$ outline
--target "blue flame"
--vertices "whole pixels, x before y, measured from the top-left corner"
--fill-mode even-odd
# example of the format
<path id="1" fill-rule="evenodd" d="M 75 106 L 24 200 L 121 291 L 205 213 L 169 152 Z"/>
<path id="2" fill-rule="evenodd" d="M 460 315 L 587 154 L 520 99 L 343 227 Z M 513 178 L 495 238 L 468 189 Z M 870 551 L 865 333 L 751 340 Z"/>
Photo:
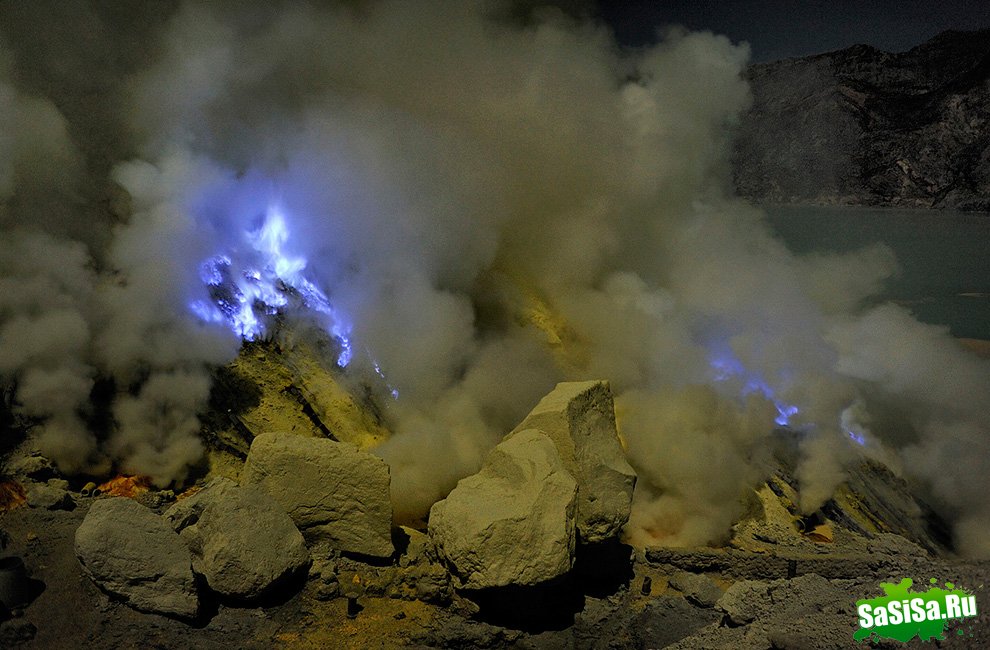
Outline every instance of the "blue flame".
<path id="1" fill-rule="evenodd" d="M 243 247 L 212 255 L 200 265 L 199 274 L 211 300 L 195 300 L 188 305 L 192 313 L 204 322 L 223 323 L 243 339 L 249 341 L 263 336 L 280 310 L 300 305 L 312 312 L 337 343 L 338 349 L 336 364 L 343 369 L 353 361 L 354 353 L 350 327 L 324 291 L 306 273 L 308 265 L 305 257 L 289 249 L 290 229 L 285 214 L 277 204 L 271 204 L 258 224 L 242 233 Z M 387 380 L 380 366 L 368 352 L 374 371 L 384 382 L 393 399 L 397 399 L 400 393 Z"/>
<path id="2" fill-rule="evenodd" d="M 711 357 L 710 364 L 715 371 L 715 381 L 725 381 L 733 377 L 737 377 L 743 380 L 744 384 L 741 392 L 743 396 L 755 393 L 761 394 L 768 399 L 773 402 L 778 413 L 774 423 L 780 426 L 787 426 L 791 418 L 799 413 L 799 408 L 795 405 L 787 403 L 775 396 L 774 390 L 757 374 L 747 369 L 740 360 L 730 353 L 724 353 Z"/>
<path id="3" fill-rule="evenodd" d="M 856 414 L 858 403 L 854 403 L 842 411 L 840 418 L 840 422 L 842 430 L 849 438 L 861 446 L 866 446 L 867 442 L 867 437 L 864 428 L 858 421 Z"/>
<path id="4" fill-rule="evenodd" d="M 774 403 L 778 414 L 774 420 L 777 425 L 783 427 L 788 427 L 791 419 L 800 412 L 799 406 L 784 401 L 777 397 L 772 387 L 758 374 L 747 369 L 741 361 L 729 352 L 724 351 L 719 354 L 713 354 L 710 360 L 710 365 L 715 371 L 714 380 L 719 381 L 726 381 L 732 378 L 739 378 L 744 382 L 741 392 L 743 396 L 755 393 L 761 394 Z M 867 438 L 860 425 L 855 422 L 850 407 L 842 412 L 840 418 L 840 425 L 843 432 L 853 441 L 861 446 L 867 446 Z"/>
<path id="5" fill-rule="evenodd" d="M 244 247 L 216 254 L 200 264 L 200 278 L 208 290 L 210 300 L 195 300 L 188 305 L 192 313 L 204 322 L 225 323 L 244 340 L 255 340 L 265 334 L 273 316 L 295 299 L 308 309 L 320 315 L 320 319 L 339 345 L 337 364 L 345 368 L 353 358 L 350 336 L 350 328 L 324 292 L 304 273 L 308 266 L 306 258 L 287 249 L 290 233 L 285 215 L 277 204 L 271 204 L 257 227 L 245 231 L 242 236 Z"/>
<path id="6" fill-rule="evenodd" d="M 373 360 L 372 363 L 374 369 L 376 373 L 385 383 L 387 389 L 394 399 L 398 399 L 399 395 L 399 391 L 390 384 L 389 383 L 378 362 Z"/>

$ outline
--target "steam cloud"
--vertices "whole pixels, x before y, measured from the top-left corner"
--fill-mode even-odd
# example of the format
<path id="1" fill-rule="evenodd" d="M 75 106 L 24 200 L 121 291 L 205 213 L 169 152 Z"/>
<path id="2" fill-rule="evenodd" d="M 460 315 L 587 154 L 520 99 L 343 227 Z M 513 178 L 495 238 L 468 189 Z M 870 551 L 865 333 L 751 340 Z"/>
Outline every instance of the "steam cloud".
<path id="1" fill-rule="evenodd" d="M 201 456 L 198 418 L 209 394 L 211 368 L 234 357 L 240 340 L 222 317 L 189 308 L 216 302 L 202 276 L 209 259 L 234 271 L 264 263 L 250 243 L 277 209 L 287 229 L 282 252 L 305 267 L 295 273 L 332 306 L 313 316 L 353 352 L 347 375 L 373 379 L 379 371 L 401 396 L 382 395 L 395 436 L 377 450 L 391 465 L 397 514 L 414 518 L 447 493 L 556 381 L 606 377 L 616 392 L 620 429 L 641 479 L 629 533 L 635 543 L 695 544 L 721 540 L 741 509 L 741 495 L 764 478 L 775 426 L 786 423 L 800 453 L 801 508 L 811 512 L 829 498 L 850 463 L 875 454 L 923 481 L 954 520 L 961 550 L 988 555 L 988 365 L 964 352 L 941 328 L 919 324 L 902 309 L 870 299 L 897 268 L 889 249 L 878 247 L 842 256 L 794 256 L 770 233 L 761 213 L 729 194 L 727 157 L 733 124 L 750 99 L 741 76 L 748 50 L 713 34 L 672 31 L 653 49 L 622 53 L 603 26 L 539 9 L 523 25 L 507 5 L 493 2 L 378 2 L 260 5 L 190 2 L 127 26 L 109 8 L 72 8 L 96 39 L 74 61 L 108 91 L 95 100 L 76 76 L 63 81 L 58 109 L 28 78 L 57 79 L 72 42 L 33 52 L 23 38 L 5 49 L 0 82 L 0 370 L 14 408 L 39 419 L 37 445 L 67 471 L 105 471 L 111 463 L 165 482 L 180 478 Z M 90 419 L 91 393 L 98 378 L 114 379 L 113 426 L 97 439 Z M 114 198 L 114 186 L 130 204 L 115 218 L 93 218 L 93 186 Z M 19 8 L 11 23 L 27 34 L 44 32 L 44 11 Z"/>

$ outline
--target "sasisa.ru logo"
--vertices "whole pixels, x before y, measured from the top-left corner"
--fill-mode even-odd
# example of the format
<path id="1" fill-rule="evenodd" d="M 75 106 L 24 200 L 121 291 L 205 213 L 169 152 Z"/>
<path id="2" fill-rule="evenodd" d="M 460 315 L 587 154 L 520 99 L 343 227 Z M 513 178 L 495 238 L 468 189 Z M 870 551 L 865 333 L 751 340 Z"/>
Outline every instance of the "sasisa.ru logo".
<path id="1" fill-rule="evenodd" d="M 977 616 L 977 604 L 975 596 L 949 582 L 942 588 L 935 586 L 935 578 L 930 581 L 933 586 L 926 592 L 910 592 L 913 581 L 905 577 L 898 584 L 880 583 L 886 596 L 856 601 L 859 629 L 852 635 L 857 642 L 866 639 L 908 641 L 916 636 L 925 641 L 932 639 L 944 639 L 948 624 L 956 620 Z"/>

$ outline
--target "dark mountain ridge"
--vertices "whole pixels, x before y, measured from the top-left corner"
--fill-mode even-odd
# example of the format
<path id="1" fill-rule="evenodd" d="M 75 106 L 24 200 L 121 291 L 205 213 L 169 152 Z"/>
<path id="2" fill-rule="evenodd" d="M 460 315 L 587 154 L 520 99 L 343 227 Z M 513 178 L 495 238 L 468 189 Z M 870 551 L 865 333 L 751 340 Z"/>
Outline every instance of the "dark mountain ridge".
<path id="1" fill-rule="evenodd" d="M 904 53 L 888 53 L 863 44 L 815 56 L 752 65 L 748 71 L 754 99 L 752 108 L 741 118 L 734 160 L 734 178 L 739 193 L 760 203 L 838 204 L 990 210 L 990 29 L 970 32 L 947 31 Z"/>

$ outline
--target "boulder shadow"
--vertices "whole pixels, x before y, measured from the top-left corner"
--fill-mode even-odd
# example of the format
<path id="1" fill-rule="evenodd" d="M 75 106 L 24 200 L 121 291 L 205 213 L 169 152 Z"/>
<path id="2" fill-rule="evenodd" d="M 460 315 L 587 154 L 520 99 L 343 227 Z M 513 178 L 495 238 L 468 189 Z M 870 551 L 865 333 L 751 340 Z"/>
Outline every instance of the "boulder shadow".
<path id="1" fill-rule="evenodd" d="M 474 618 L 484 623 L 534 634 L 549 631 L 561 631 L 574 625 L 576 615 L 584 609 L 586 596 L 602 599 L 628 587 L 633 577 L 633 552 L 631 547 L 616 540 L 599 544 L 579 545 L 574 566 L 570 572 L 558 578 L 533 586 L 514 586 L 476 590 L 459 590 L 460 595 L 475 603 L 479 609 Z"/>

